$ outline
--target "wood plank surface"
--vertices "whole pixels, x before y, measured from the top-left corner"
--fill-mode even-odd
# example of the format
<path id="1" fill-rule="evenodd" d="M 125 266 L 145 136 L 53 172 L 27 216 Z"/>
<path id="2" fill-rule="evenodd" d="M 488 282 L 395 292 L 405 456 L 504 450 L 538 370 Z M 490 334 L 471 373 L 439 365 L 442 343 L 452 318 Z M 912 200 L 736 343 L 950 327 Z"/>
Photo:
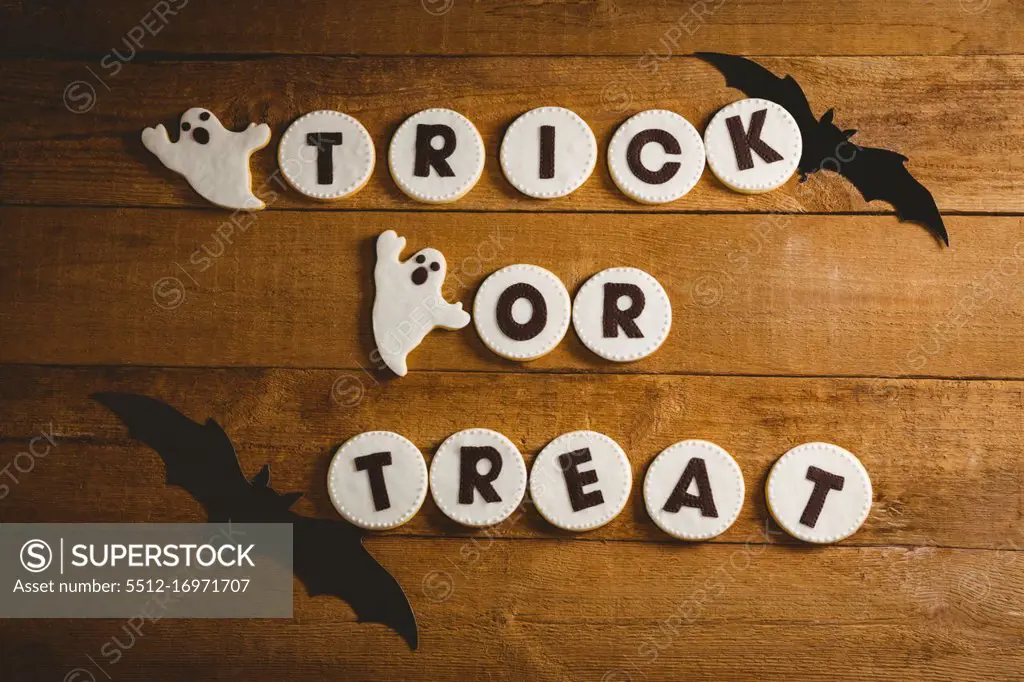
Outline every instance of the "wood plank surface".
<path id="1" fill-rule="evenodd" d="M 133 63 L 98 83 L 82 61 L 20 60 L 6 63 L 0 74 L 0 116 L 6 123 L 0 132 L 4 173 L 0 175 L 0 202 L 17 204 L 212 207 L 141 146 L 140 131 L 161 122 L 176 132 L 178 116 L 190 106 L 207 106 L 230 128 L 241 129 L 251 121 L 268 121 L 275 135 L 270 145 L 253 156 L 254 186 L 274 209 L 345 210 L 349 209 L 679 212 L 683 211 L 892 212 L 888 203 L 866 203 L 852 186 L 834 173 L 819 173 L 802 186 L 793 180 L 781 191 L 747 196 L 724 189 L 707 170 L 698 186 L 683 199 L 655 208 L 631 202 L 613 185 L 603 156 L 614 129 L 632 113 L 651 108 L 673 109 L 702 129 L 714 110 L 740 97 L 711 66 L 693 58 L 676 58 L 639 70 L 629 58 L 370 58 L 281 57 L 249 60 Z M 763 64 L 779 73 L 792 73 L 802 84 L 817 115 L 835 106 L 839 125 L 862 130 L 855 139 L 862 145 L 890 148 L 910 157 L 909 169 L 931 190 L 943 212 L 1024 213 L 1021 172 L 1024 155 L 1024 56 L 997 57 L 764 58 Z M 423 108 L 450 107 L 470 117 L 484 136 L 487 157 L 483 178 L 470 193 L 455 203 L 430 207 L 402 195 L 388 173 L 386 151 L 392 134 L 403 119 Z M 601 159 L 592 178 L 568 198 L 544 201 L 522 196 L 503 178 L 497 159 L 502 133 L 516 116 L 536 106 L 569 105 L 589 123 L 598 138 Z M 277 171 L 277 143 L 289 123 L 306 112 L 323 108 L 344 110 L 360 119 L 372 134 L 377 151 L 377 166 L 367 186 L 350 199 L 324 204 L 286 189 Z"/>
<path id="2" fill-rule="evenodd" d="M 738 522 L 716 541 L 735 542 L 762 530 L 768 518 L 762 489 L 770 466 L 788 449 L 804 442 L 826 440 L 840 444 L 859 456 L 871 474 L 876 499 L 868 522 L 847 544 L 940 546 L 1004 549 L 1021 534 L 1024 435 L 998 426 L 1019 420 L 1023 382 L 695 377 L 417 373 L 379 386 L 360 374 L 334 371 L 0 368 L 0 465 L 19 480 L 0 503 L 0 520 L 41 521 L 166 522 L 204 520 L 201 508 L 183 490 L 165 487 L 160 457 L 141 443 L 129 440 L 123 423 L 88 397 L 94 391 L 118 390 L 158 396 L 200 423 L 212 416 L 226 429 L 249 475 L 270 463 L 275 489 L 306 491 L 301 513 L 337 517 L 326 495 L 326 469 L 338 445 L 364 430 L 393 430 L 411 439 L 428 458 L 449 434 L 470 427 L 494 428 L 517 444 L 529 464 L 546 443 L 568 430 L 593 429 L 614 438 L 631 458 L 634 482 L 631 504 L 607 526 L 586 534 L 561 533 L 544 521 L 529 503 L 499 527 L 473 533 L 479 537 L 552 538 L 670 541 L 650 520 L 643 504 L 642 483 L 647 467 L 661 449 L 693 436 L 714 441 L 733 453 L 743 470 L 748 493 Z M 453 537 L 469 531 L 448 521 L 429 499 L 419 514 L 394 534 Z M 33 436 L 55 434 L 52 452 L 41 457 L 21 456 Z M 777 530 L 763 541 L 792 542 Z M 119 471 L 116 487 L 110 484 L 110 471 Z"/>
<path id="3" fill-rule="evenodd" d="M 136 624 L 139 636 L 123 621 L 7 621 L 0 624 L 0 638 L 11 648 L 7 668 L 18 679 L 59 679 L 81 667 L 98 679 L 151 680 L 154 674 L 171 679 L 235 680 L 242 676 L 287 680 L 363 679 L 498 680 L 549 679 L 617 682 L 672 678 L 681 670 L 691 679 L 738 680 L 874 680 L 941 679 L 975 681 L 1006 679 L 1024 663 L 1020 603 L 1024 596 L 1024 562 L 1019 552 L 984 552 L 940 549 L 767 547 L 756 545 L 654 545 L 582 543 L 553 540 L 473 544 L 457 539 L 377 538 L 367 546 L 403 585 L 416 611 L 421 633 L 420 650 L 412 652 L 384 625 L 355 625 L 349 608 L 338 600 L 306 597 L 297 585 L 294 621 L 160 619 Z"/>
<path id="4" fill-rule="evenodd" d="M 430 245 L 441 249 L 449 263 L 445 294 L 470 309 L 478 285 L 492 271 L 517 262 L 533 263 L 553 270 L 573 295 L 586 278 L 607 267 L 629 265 L 647 270 L 665 286 L 674 307 L 673 330 L 664 346 L 643 361 L 624 365 L 603 361 L 582 346 L 572 330 L 552 353 L 531 363 L 511 363 L 486 350 L 472 325 L 458 332 L 436 330 L 410 355 L 411 370 L 553 371 L 1024 378 L 1024 356 L 1017 351 L 1024 322 L 1024 226 L 1018 218 L 952 217 L 948 223 L 957 245 L 944 250 L 924 230 L 885 216 L 650 216 L 586 214 L 541 214 L 269 212 L 235 225 L 218 212 L 169 210 L 50 209 L 0 208 L 0 324 L 6 331 L 0 361 L 18 363 L 326 367 L 375 370 L 370 315 L 373 299 L 374 238 L 389 227 L 408 237 L 408 254 Z"/>
<path id="5" fill-rule="evenodd" d="M 96 53 L 98 59 L 115 48 L 126 61 L 137 53 L 237 54 L 241 53 L 573 55 L 630 54 L 653 59 L 705 49 L 758 55 L 993 54 L 1019 51 L 1024 12 L 1015 0 L 890 0 L 881 8 L 876 0 L 683 0 L 672 2 L 647 2 L 643 0 L 547 0 L 519 3 L 502 0 L 312 0 L 298 4 L 284 0 L 223 0 L 214 3 L 197 0 L 167 0 L 163 5 L 153 0 L 6 0 L 0 8 L 0 44 L 5 54 L 44 51 L 48 54 Z"/>

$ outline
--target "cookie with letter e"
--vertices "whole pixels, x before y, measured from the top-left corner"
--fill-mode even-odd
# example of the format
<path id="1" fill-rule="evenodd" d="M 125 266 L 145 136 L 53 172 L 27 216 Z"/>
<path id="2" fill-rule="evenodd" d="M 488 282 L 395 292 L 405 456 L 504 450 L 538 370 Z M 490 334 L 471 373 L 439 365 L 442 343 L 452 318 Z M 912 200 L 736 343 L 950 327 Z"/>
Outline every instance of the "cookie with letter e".
<path id="1" fill-rule="evenodd" d="M 246 130 L 240 132 L 228 131 L 210 111 L 200 108 L 191 108 L 182 115 L 179 126 L 179 139 L 175 142 L 170 141 L 167 130 L 162 124 L 144 130 L 141 137 L 144 146 L 168 168 L 184 176 L 195 191 L 212 203 L 230 209 L 253 211 L 265 208 L 265 203 L 252 193 L 249 162 L 252 153 L 266 146 L 272 137 L 268 124 L 250 123 Z"/>
<path id="2" fill-rule="evenodd" d="M 443 298 L 442 289 L 446 273 L 446 261 L 440 252 L 432 248 L 422 249 L 402 263 L 399 257 L 407 241 L 392 230 L 388 230 L 378 237 L 376 246 L 377 260 L 374 271 L 375 291 L 372 320 L 375 341 L 382 361 L 399 377 L 407 374 L 407 357 L 435 327 L 456 330 L 469 325 L 470 315 L 464 311 L 461 303 L 449 303 Z"/>
<path id="3" fill-rule="evenodd" d="M 782 528 L 791 535 L 806 542 L 824 544 L 837 542 L 855 533 L 869 515 L 873 498 L 872 486 L 867 470 L 853 454 L 838 446 L 829 443 L 813 442 L 800 445 L 790 450 L 777 461 L 770 472 L 766 484 L 766 497 L 769 511 Z"/>
<path id="4" fill-rule="evenodd" d="M 573 531 L 586 531 L 605 525 L 621 512 L 629 498 L 632 482 L 630 462 L 621 447 L 609 437 L 597 432 L 584 430 L 566 433 L 550 442 L 538 455 L 534 462 L 530 475 L 530 491 L 531 499 L 542 516 L 557 528 Z"/>

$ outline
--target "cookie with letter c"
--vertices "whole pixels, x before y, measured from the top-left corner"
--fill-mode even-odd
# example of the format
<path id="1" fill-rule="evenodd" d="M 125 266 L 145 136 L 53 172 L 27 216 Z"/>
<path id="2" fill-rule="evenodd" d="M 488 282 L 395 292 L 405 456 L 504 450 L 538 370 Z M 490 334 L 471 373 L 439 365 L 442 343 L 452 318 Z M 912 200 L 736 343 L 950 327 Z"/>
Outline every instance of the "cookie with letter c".
<path id="1" fill-rule="evenodd" d="M 792 536 L 810 543 L 834 543 L 855 533 L 869 516 L 873 498 L 872 485 L 867 471 L 860 461 L 849 451 L 830 443 L 814 442 L 800 445 L 790 450 L 777 461 L 769 473 L 765 489 L 769 511 L 782 528 Z"/>
<path id="2" fill-rule="evenodd" d="M 328 492 L 333 505 L 344 518 L 357 527 L 372 530 L 391 529 L 404 524 L 418 512 L 427 495 L 428 475 L 426 464 L 420 451 L 411 441 L 396 433 L 384 431 L 370 431 L 355 436 L 347 441 L 338 449 L 331 462 L 328 473 Z"/>
<path id="3" fill-rule="evenodd" d="M 626 120 L 616 131 L 608 147 L 608 165 L 612 179 L 622 192 L 637 202 L 649 204 L 663 204 L 679 199 L 692 190 L 702 175 L 705 165 L 705 153 L 704 144 L 698 131 L 682 116 L 668 110 L 646 110 Z"/>

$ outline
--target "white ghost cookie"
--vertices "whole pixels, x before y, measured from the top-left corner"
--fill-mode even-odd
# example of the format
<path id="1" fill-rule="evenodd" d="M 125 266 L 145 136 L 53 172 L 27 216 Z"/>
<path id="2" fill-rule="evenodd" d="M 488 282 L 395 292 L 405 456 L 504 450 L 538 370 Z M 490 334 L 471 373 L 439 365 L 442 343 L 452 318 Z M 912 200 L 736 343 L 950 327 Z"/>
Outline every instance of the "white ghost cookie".
<path id="1" fill-rule="evenodd" d="M 201 108 L 191 108 L 181 116 L 178 142 L 172 143 L 163 124 L 142 131 L 142 142 L 166 167 L 184 176 L 195 190 L 208 201 L 226 208 L 244 210 L 260 210 L 266 207 L 252 192 L 249 162 L 252 153 L 266 146 L 272 135 L 268 125 L 251 123 L 247 129 L 241 132 L 228 131 L 211 112 Z"/>
<path id="2" fill-rule="evenodd" d="M 443 254 L 432 248 L 422 249 L 404 263 L 398 259 L 407 241 L 394 231 L 389 229 L 377 238 L 377 259 L 374 275 L 376 289 L 372 317 L 374 336 L 381 358 L 389 368 L 399 376 L 407 375 L 407 355 L 420 344 L 425 336 L 436 327 L 459 330 L 470 323 L 470 315 L 464 311 L 461 303 L 452 304 L 445 301 L 441 290 L 446 274 L 446 264 Z"/>

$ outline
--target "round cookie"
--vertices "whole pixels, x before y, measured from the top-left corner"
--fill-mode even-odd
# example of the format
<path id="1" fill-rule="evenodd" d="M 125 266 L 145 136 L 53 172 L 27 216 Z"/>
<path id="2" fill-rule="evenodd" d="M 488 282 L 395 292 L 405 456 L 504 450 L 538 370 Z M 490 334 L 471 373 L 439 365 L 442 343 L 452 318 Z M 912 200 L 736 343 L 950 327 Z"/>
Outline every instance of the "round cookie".
<path id="1" fill-rule="evenodd" d="M 863 523 L 869 515 L 873 498 L 872 486 L 866 469 L 853 454 L 836 445 L 820 442 L 813 442 L 800 445 L 790 450 L 778 460 L 770 471 L 766 484 L 766 495 L 769 511 L 783 529 L 796 538 L 811 543 L 833 543 L 852 535 Z"/>
<path id="2" fill-rule="evenodd" d="M 448 437 L 440 446 L 434 456 L 430 468 L 429 485 L 434 500 L 445 515 L 463 525 L 474 527 L 490 526 L 505 520 L 517 509 L 525 493 L 527 482 L 527 471 L 522 455 L 512 441 L 500 433 L 488 429 L 474 428 L 460 431 Z"/>
<path id="3" fill-rule="evenodd" d="M 519 116 L 509 127 L 504 136 L 500 151 L 500 161 L 503 172 L 508 181 L 522 193 L 534 198 L 548 199 L 566 196 L 582 185 L 589 177 L 595 168 L 598 150 L 595 136 L 584 120 L 571 110 L 562 107 L 546 106 L 533 109 Z"/>
<path id="4" fill-rule="evenodd" d="M 644 483 L 644 497 L 647 511 L 658 527 L 673 537 L 685 540 L 705 540 L 719 535 L 731 526 L 738 516 L 744 500 L 745 488 L 742 472 L 736 462 L 726 450 L 711 442 L 693 439 L 679 442 L 663 450 L 650 465 Z"/>
<path id="5" fill-rule="evenodd" d="M 423 456 L 414 444 L 399 434 L 386 431 L 370 431 L 355 436 L 347 441 L 338 449 L 331 462 L 328 473 L 328 492 L 333 505 L 342 516 L 352 524 L 364 529 L 377 530 L 395 528 L 405 523 L 417 513 L 425 498 L 428 485 L 427 469 Z"/>
<path id="6" fill-rule="evenodd" d="M 587 280 L 577 293 L 572 306 L 572 321 L 577 334 L 585 346 L 604 359 L 617 362 L 635 361 L 654 353 L 667 338 L 671 327 L 672 317 L 671 303 L 665 290 L 654 277 L 640 269 L 629 267 L 617 267 L 603 270 Z"/>
<path id="7" fill-rule="evenodd" d="M 434 108 L 420 111 L 404 121 L 391 139 L 389 150 L 389 165 L 392 178 L 403 192 L 414 199 L 427 203 L 446 203 L 455 201 L 463 196 L 478 182 L 483 170 L 485 153 L 482 139 L 476 128 L 465 116 L 448 109 Z"/>
<path id="8" fill-rule="evenodd" d="M 552 441 L 537 455 L 530 476 L 530 496 L 541 515 L 555 527 L 572 531 L 583 531 L 597 528 L 607 523 L 620 513 L 628 500 L 632 483 L 632 475 L 629 461 L 621 447 L 609 437 L 593 431 L 583 431 L 565 433 Z"/>
<path id="9" fill-rule="evenodd" d="M 770 191 L 784 185 L 798 168 L 803 146 L 802 136 L 794 117 L 781 105 L 764 99 L 750 98 L 735 102 L 724 107 L 715 114 L 705 130 L 704 141 L 708 165 L 716 177 L 729 188 L 742 193 L 758 193 Z"/>
<path id="10" fill-rule="evenodd" d="M 699 132 L 683 117 L 671 111 L 653 109 L 638 113 L 620 125 L 613 136 L 608 148 L 608 166 L 613 181 L 624 194 L 637 202 L 649 204 L 667 203 L 682 197 L 692 190 L 702 175 L 705 165 L 705 148 Z"/>
<path id="11" fill-rule="evenodd" d="M 302 115 L 290 125 L 282 137 L 278 150 L 278 164 L 287 182 L 302 195 L 321 200 L 341 199 L 358 192 L 369 180 L 375 165 L 375 148 L 370 134 L 358 120 L 344 113 L 328 110 L 319 110 Z"/>
<path id="12" fill-rule="evenodd" d="M 497 354 L 508 359 L 522 361 L 533 360 L 553 350 L 563 338 L 569 326 L 571 306 L 569 295 L 563 283 L 550 271 L 535 265 L 517 264 L 505 267 L 491 274 L 481 285 L 474 300 L 473 319 L 478 333 L 485 345 Z"/>

